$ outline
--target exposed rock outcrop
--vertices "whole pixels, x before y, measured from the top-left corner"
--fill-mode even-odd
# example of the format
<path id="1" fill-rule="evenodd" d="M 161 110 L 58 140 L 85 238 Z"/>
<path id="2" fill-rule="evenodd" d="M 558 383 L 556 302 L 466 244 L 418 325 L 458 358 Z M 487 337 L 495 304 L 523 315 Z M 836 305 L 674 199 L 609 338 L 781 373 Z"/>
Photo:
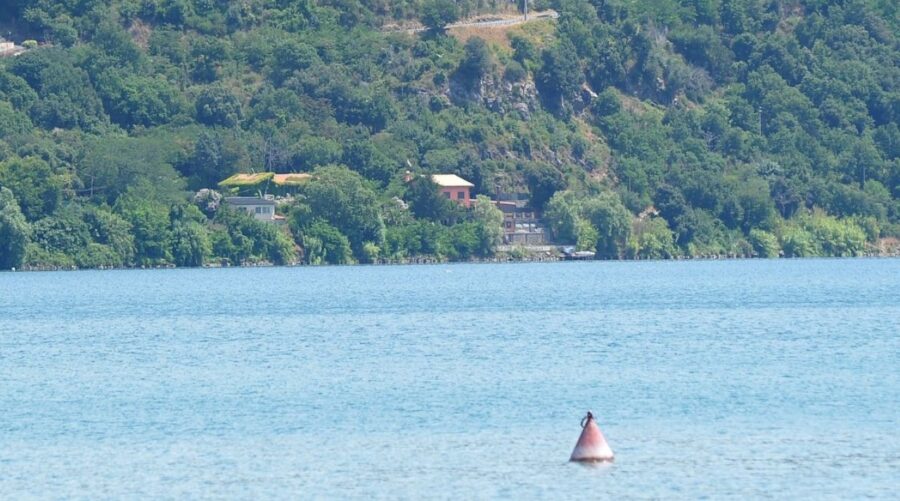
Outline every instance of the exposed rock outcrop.
<path id="1" fill-rule="evenodd" d="M 473 82 L 460 78 L 449 78 L 447 96 L 451 102 L 457 105 L 463 105 L 467 103 L 478 103 L 493 111 L 501 114 L 518 113 L 527 119 L 533 111 L 537 109 L 539 105 L 537 90 L 533 81 L 529 78 L 519 82 L 511 82 L 496 75 L 490 74 L 477 81 Z"/>

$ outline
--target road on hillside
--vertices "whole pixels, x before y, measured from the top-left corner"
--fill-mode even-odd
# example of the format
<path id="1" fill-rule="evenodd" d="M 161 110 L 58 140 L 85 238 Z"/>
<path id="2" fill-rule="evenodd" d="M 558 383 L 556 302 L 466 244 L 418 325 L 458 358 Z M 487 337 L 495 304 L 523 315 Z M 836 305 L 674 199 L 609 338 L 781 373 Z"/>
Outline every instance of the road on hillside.
<path id="1" fill-rule="evenodd" d="M 523 16 L 511 18 L 486 20 L 481 21 L 461 22 L 450 24 L 445 27 L 446 31 L 456 28 L 483 27 L 504 27 L 517 25 L 539 20 L 556 19 L 560 16 L 556 11 L 548 10 L 529 14 L 527 19 Z M 399 32 L 414 33 L 426 31 L 429 29 L 421 26 L 417 28 L 408 28 L 384 29 L 383 32 Z"/>

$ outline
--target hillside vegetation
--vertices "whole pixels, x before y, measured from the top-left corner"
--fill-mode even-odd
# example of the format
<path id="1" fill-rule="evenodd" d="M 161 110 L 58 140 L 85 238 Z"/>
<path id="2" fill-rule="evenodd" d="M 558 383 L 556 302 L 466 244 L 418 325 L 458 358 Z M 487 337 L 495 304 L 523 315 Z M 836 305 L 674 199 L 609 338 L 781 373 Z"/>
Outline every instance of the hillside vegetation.
<path id="1" fill-rule="evenodd" d="M 198 265 L 210 262 L 345 263 L 424 256 L 455 260 L 492 256 L 500 239 L 498 212 L 486 200 L 500 193 L 526 193 L 543 215 L 555 242 L 597 252 L 602 258 L 664 258 L 678 256 L 851 256 L 874 251 L 900 236 L 900 9 L 894 0 L 564 0 L 531 2 L 533 10 L 554 9 L 560 16 L 511 27 L 443 30 L 459 18 L 516 10 L 510 2 L 470 0 L 242 0 L 11 0 L 0 11 L 0 33 L 30 50 L 0 60 L 0 267 Z M 296 198 L 279 206 L 288 224 L 268 225 L 220 206 L 217 183 L 236 172 L 312 172 Z M 436 194 L 425 173 L 453 173 L 471 181 L 481 197 L 474 210 L 465 212 Z M 431 28 L 418 33 L 395 28 L 419 24 Z M 420 181 L 403 182 L 408 170 Z"/>

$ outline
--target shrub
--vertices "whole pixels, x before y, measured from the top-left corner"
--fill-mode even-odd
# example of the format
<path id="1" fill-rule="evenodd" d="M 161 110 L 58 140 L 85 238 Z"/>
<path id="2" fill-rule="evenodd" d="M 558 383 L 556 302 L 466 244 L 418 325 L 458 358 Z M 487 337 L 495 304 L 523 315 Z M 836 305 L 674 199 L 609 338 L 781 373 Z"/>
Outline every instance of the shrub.
<path id="1" fill-rule="evenodd" d="M 518 62 L 513 60 L 509 62 L 506 66 L 504 73 L 504 79 L 510 82 L 519 82 L 524 81 L 527 77 L 527 70 Z"/>
<path id="2" fill-rule="evenodd" d="M 781 250 L 777 238 L 772 234 L 760 229 L 752 229 L 749 233 L 749 239 L 755 254 L 760 257 L 769 258 L 774 258 L 779 256 Z"/>

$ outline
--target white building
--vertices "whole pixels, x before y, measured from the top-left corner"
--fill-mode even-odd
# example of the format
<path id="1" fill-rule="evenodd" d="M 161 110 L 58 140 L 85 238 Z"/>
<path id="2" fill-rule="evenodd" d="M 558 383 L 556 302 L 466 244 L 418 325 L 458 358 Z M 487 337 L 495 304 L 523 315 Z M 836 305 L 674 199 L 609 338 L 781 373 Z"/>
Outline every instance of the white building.
<path id="1" fill-rule="evenodd" d="M 242 210 L 253 216 L 256 220 L 271 221 L 276 221 L 275 208 L 276 204 L 274 200 L 265 198 L 253 197 L 227 197 L 224 199 L 226 204 L 237 209 Z"/>
<path id="2" fill-rule="evenodd" d="M 0 37 L 0 57 L 11 56 L 15 56 L 25 51 L 24 47 L 18 46 L 11 42 L 6 41 Z"/>

